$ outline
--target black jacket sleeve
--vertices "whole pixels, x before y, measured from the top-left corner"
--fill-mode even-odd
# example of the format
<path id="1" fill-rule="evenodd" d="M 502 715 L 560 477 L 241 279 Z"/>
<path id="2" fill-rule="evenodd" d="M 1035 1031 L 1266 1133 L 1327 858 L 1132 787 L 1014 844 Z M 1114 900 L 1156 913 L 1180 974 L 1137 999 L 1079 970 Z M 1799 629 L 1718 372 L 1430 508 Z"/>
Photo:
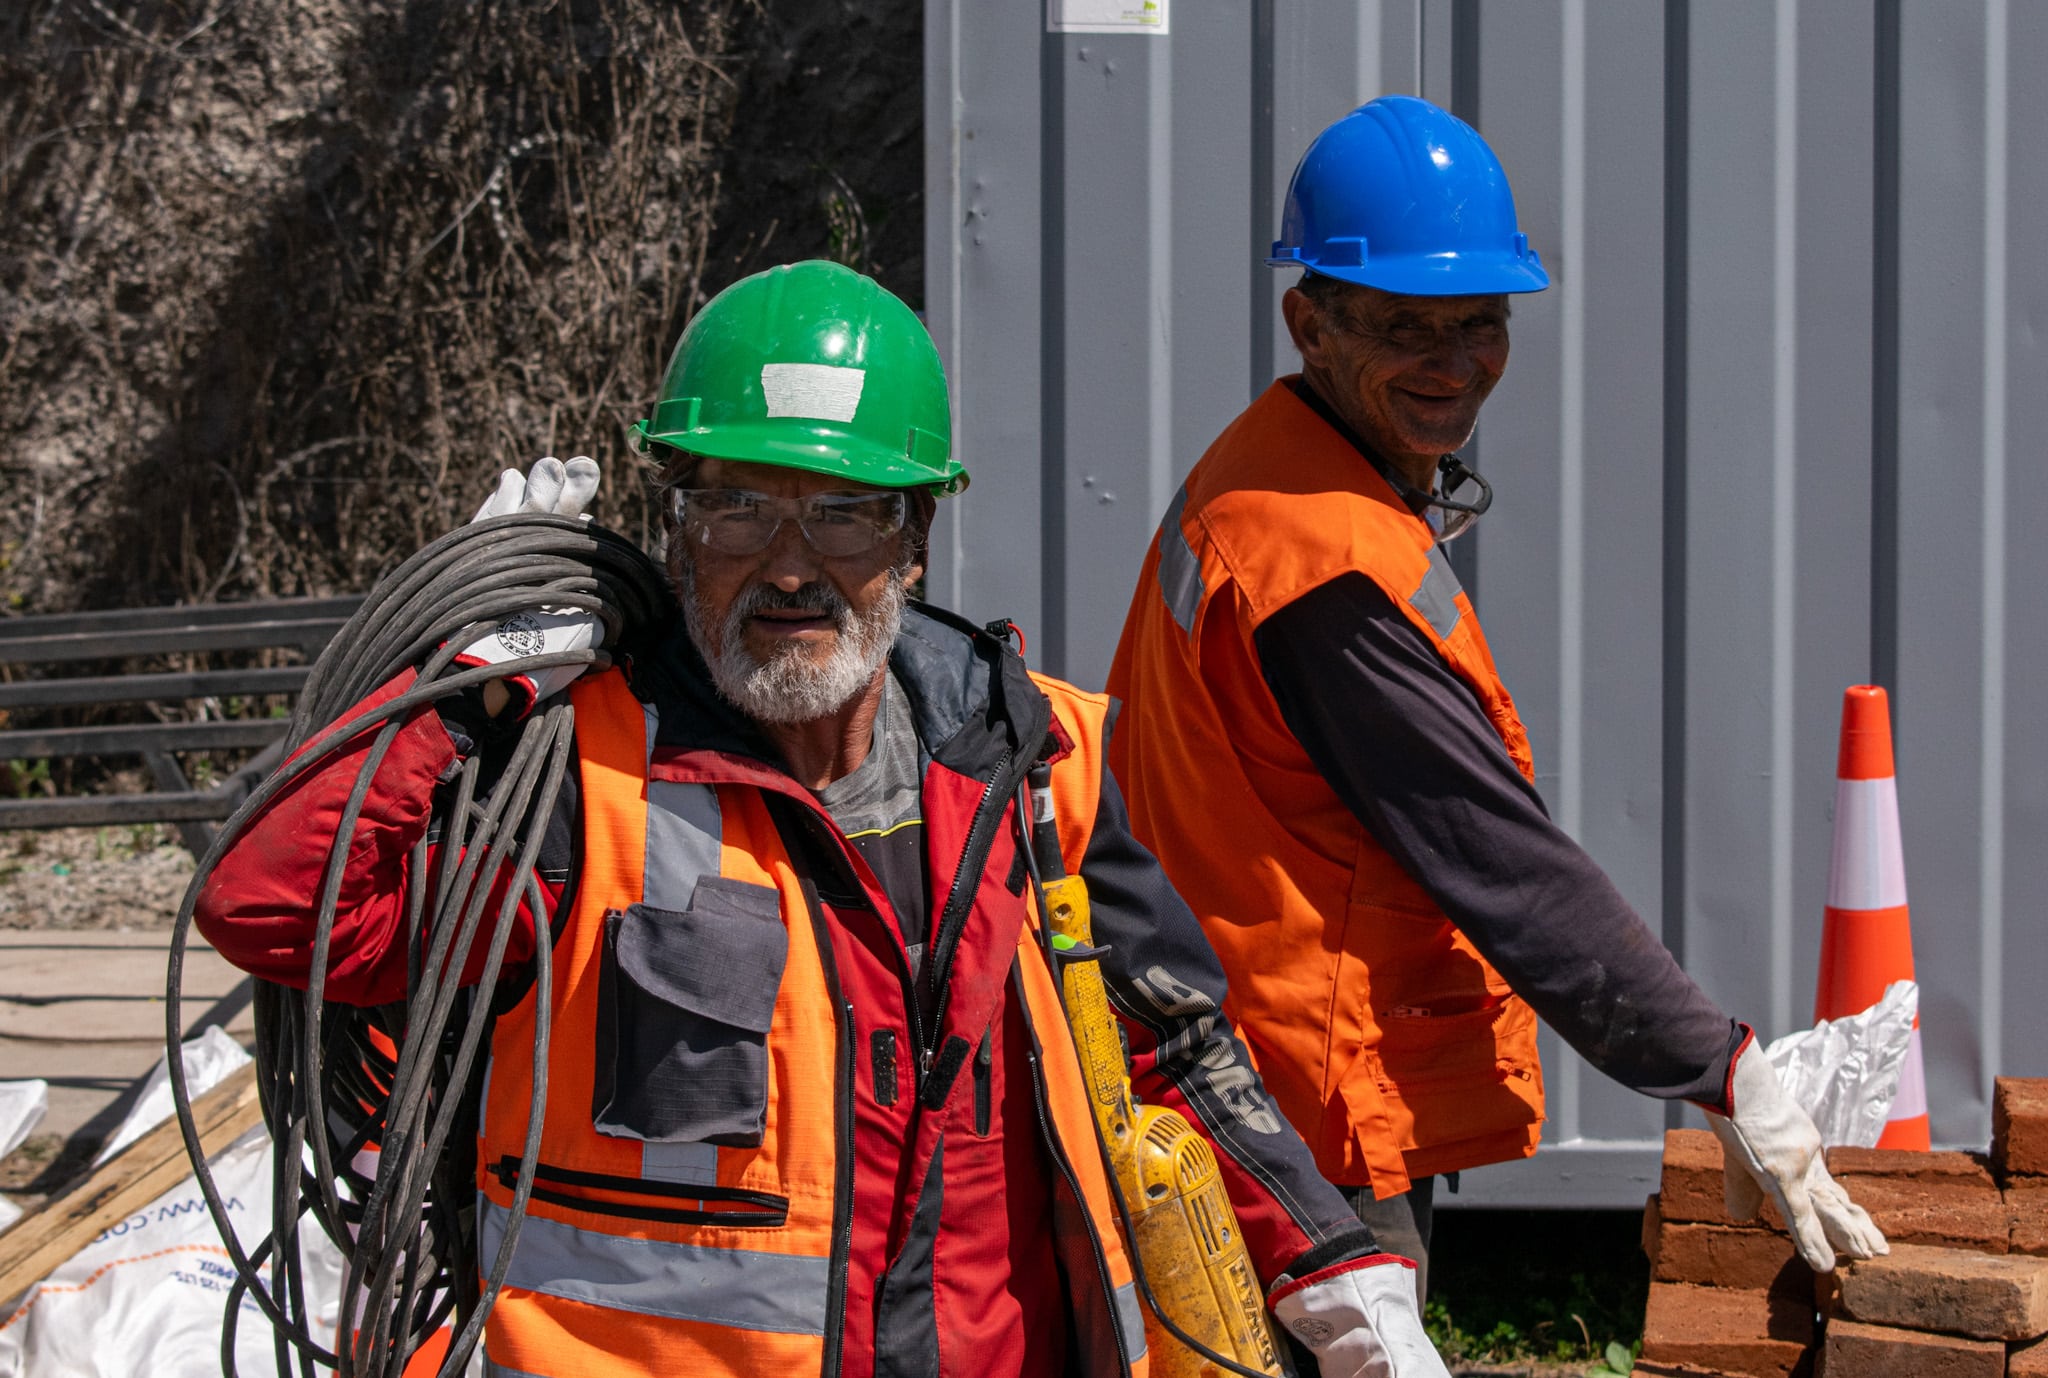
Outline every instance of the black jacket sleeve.
<path id="1" fill-rule="evenodd" d="M 1355 572 L 1318 587 L 1265 620 L 1253 637 L 1262 670 L 1286 724 L 1339 797 L 1541 1017 L 1593 1065 L 1627 1086 L 1655 1097 L 1723 1105 L 1730 1059 L 1743 1030 L 1695 984 L 1588 855 L 1550 819 L 1538 794 L 1517 769 L 1473 694 L 1377 585 Z"/>
<path id="2" fill-rule="evenodd" d="M 1269 1289 L 1283 1273 L 1294 1277 L 1379 1251 L 1372 1235 L 1317 1170 L 1312 1155 L 1273 1101 L 1223 1010 L 1227 987 L 1221 965 L 1192 911 L 1172 887 L 1156 858 L 1133 836 L 1118 785 L 1105 768 L 1094 825 L 1081 867 L 1090 900 L 1094 943 L 1107 950 L 1101 965 L 1106 988 L 1128 1040 L 1134 1088 L 1140 1101 L 1179 1110 L 1213 1146 L 1255 1268 Z"/>

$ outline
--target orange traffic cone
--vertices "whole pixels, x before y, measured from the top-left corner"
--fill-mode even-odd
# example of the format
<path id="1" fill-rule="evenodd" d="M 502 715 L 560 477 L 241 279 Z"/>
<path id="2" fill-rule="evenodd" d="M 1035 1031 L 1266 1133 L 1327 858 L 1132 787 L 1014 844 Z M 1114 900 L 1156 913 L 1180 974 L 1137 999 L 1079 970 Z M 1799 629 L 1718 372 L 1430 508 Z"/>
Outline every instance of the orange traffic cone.
<path id="1" fill-rule="evenodd" d="M 1894 758 L 1886 692 L 1878 686 L 1855 686 L 1846 690 L 1840 741 L 1832 858 L 1816 998 L 1816 1019 L 1835 1019 L 1859 1013 L 1876 1003 L 1891 982 L 1915 978 L 1897 801 Z M 1911 1040 L 1879 1148 L 1929 1150 L 1930 1142 L 1919 1020 L 1916 1013 Z"/>

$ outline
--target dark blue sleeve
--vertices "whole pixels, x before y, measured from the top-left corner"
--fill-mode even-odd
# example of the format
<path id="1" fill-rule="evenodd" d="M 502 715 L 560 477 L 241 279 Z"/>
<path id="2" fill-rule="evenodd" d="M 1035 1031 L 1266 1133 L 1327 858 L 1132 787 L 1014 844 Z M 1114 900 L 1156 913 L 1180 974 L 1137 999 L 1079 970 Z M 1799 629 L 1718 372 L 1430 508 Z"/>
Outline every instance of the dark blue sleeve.
<path id="1" fill-rule="evenodd" d="M 1142 1102 L 1176 1109 L 1212 1144 L 1255 1268 L 1269 1289 L 1282 1274 L 1296 1276 L 1379 1251 L 1371 1233 L 1353 1214 L 1342 1195 L 1319 1175 L 1309 1149 L 1273 1102 L 1223 1008 L 1227 987 L 1220 962 L 1190 908 L 1172 888 L 1157 860 L 1131 833 L 1124 803 L 1113 776 L 1104 769 L 1093 827 L 1082 863 L 1107 992 L 1128 1040 L 1134 1089 Z"/>
<path id="2" fill-rule="evenodd" d="M 1361 574 L 1347 574 L 1313 590 L 1267 619 L 1253 637 L 1264 676 L 1286 724 L 1342 801 L 1545 1021 L 1592 1064 L 1622 1084 L 1652 1096 L 1720 1106 L 1741 1029 L 1683 970 L 1592 859 L 1550 819 L 1539 795 L 1515 766 L 1472 692 L 1378 586 Z"/>

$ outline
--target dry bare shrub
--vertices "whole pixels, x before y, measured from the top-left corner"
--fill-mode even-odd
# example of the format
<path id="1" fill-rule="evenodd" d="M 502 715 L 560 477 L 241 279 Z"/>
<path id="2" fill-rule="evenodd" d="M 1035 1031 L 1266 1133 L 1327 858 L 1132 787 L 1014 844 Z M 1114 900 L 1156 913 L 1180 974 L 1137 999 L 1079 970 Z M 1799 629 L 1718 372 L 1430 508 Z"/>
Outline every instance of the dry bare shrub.
<path id="1" fill-rule="evenodd" d="M 625 460 L 624 428 L 641 413 L 681 322 L 704 297 L 723 146 L 738 104 L 732 33 L 751 0 L 479 0 L 32 0 L 0 18 L 0 476 L 21 496 L 0 508 L 0 589 L 13 609 L 34 610 L 356 590 L 423 541 L 467 517 L 497 469 L 540 453 L 593 451 L 609 463 L 600 517 L 627 532 L 645 528 L 644 500 Z"/>

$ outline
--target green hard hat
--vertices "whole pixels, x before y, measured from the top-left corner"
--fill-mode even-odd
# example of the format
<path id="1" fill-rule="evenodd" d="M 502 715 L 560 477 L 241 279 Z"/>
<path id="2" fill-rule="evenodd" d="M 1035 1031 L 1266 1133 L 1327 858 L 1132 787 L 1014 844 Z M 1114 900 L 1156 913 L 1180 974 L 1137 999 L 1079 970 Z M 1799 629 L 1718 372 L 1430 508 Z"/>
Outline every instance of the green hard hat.
<path id="1" fill-rule="evenodd" d="M 944 495 L 964 490 L 969 478 L 951 451 L 949 404 L 943 368 L 930 334 L 906 305 L 872 279 L 836 263 L 815 260 L 776 267 L 734 283 L 707 303 L 688 324 L 671 357 L 653 415 L 634 427 L 643 448 L 657 443 L 708 457 L 804 469 L 888 488 L 930 487 Z"/>

